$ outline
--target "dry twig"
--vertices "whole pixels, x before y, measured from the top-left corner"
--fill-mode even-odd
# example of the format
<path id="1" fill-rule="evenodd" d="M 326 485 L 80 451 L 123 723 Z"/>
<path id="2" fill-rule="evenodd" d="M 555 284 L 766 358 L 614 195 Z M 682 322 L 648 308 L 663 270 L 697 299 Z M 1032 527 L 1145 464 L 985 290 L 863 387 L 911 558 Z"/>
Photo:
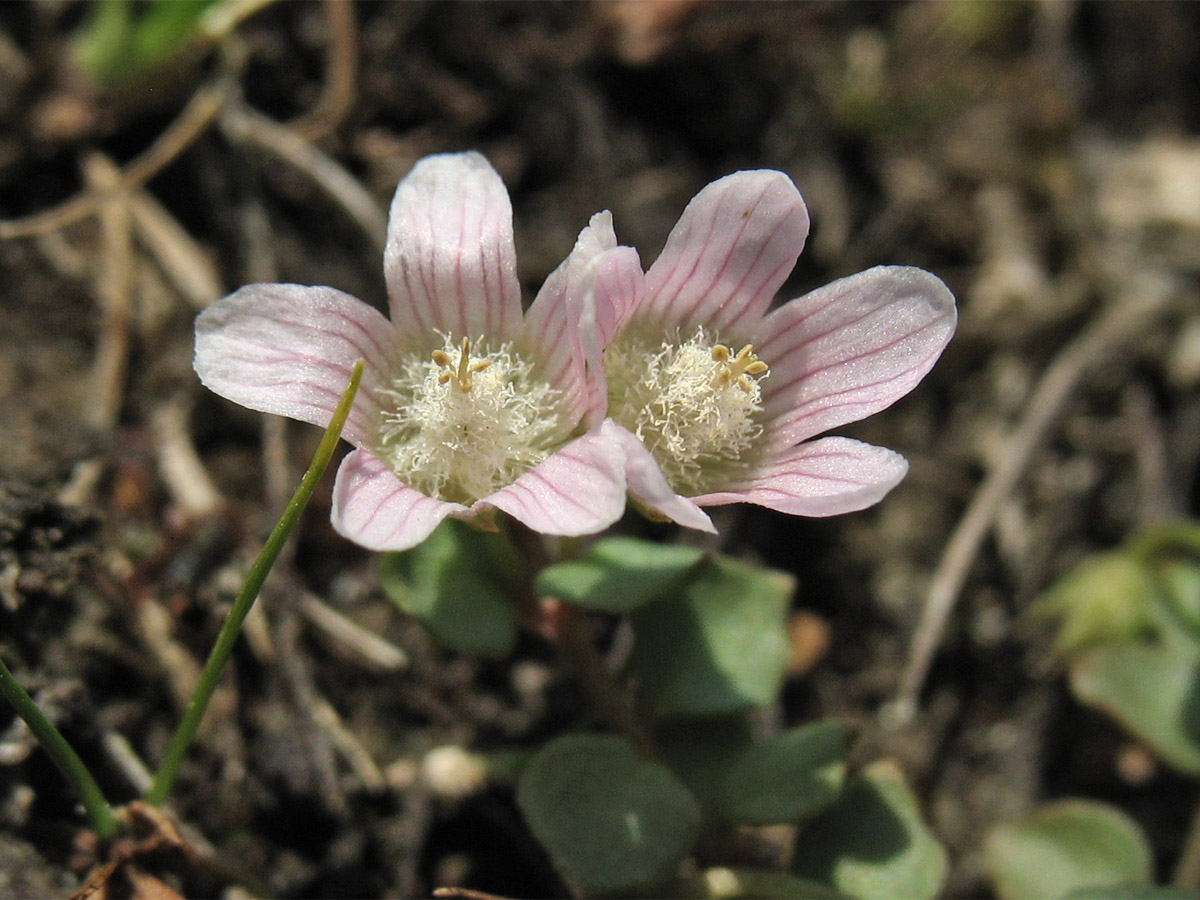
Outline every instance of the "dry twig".
<path id="1" fill-rule="evenodd" d="M 156 260 L 163 272 L 183 298 L 195 309 L 202 309 L 226 292 L 214 265 L 204 251 L 184 228 L 154 197 L 144 190 L 135 190 L 128 194 L 128 208 L 139 239 Z"/>
<path id="2" fill-rule="evenodd" d="M 151 421 L 158 461 L 159 473 L 175 505 L 191 520 L 204 519 L 216 513 L 221 506 L 222 496 L 209 476 L 191 439 L 188 423 L 188 407 L 179 399 L 162 404 L 152 414 Z"/>
<path id="3" fill-rule="evenodd" d="M 357 26 L 354 5 L 344 0 L 324 0 L 323 6 L 326 14 L 330 35 L 322 93 L 313 108 L 289 123 L 289 127 L 307 140 L 317 140 L 336 128 L 346 116 L 354 101 L 358 62 Z"/>
<path id="4" fill-rule="evenodd" d="M 1164 276 L 1145 275 L 1133 279 L 1118 296 L 1112 299 L 1099 317 L 1060 352 L 1041 378 L 1028 405 L 1025 416 L 1011 434 L 999 465 L 985 478 L 949 540 L 932 579 L 896 697 L 884 711 L 884 719 L 898 727 L 910 721 L 916 712 L 918 699 L 945 627 L 974 561 L 1003 501 L 1016 487 L 1034 453 L 1079 382 L 1095 366 L 1110 359 L 1113 353 L 1145 329 L 1171 305 L 1176 293 L 1174 282 Z"/>
<path id="5" fill-rule="evenodd" d="M 128 209 L 121 191 L 121 175 L 118 167 L 101 154 L 93 154 L 85 162 L 85 174 L 92 193 L 105 198 L 99 210 L 102 240 L 102 257 L 97 276 L 96 293 L 100 302 L 102 317 L 89 404 L 86 416 L 91 425 L 106 432 L 115 426 L 120 409 L 129 350 L 134 284 L 135 257 Z"/>
<path id="6" fill-rule="evenodd" d="M 394 644 L 363 628 L 311 594 L 301 593 L 297 600 L 297 609 L 307 622 L 350 652 L 361 663 L 372 670 L 384 673 L 396 672 L 407 668 L 409 662 L 407 654 Z"/>
<path id="7" fill-rule="evenodd" d="M 252 144 L 291 166 L 305 175 L 334 200 L 359 227 L 377 249 L 382 253 L 386 232 L 386 216 L 372 195 L 342 166 L 296 132 L 258 113 L 242 103 L 229 105 L 221 117 L 221 124 L 233 140 Z"/>
<path id="8" fill-rule="evenodd" d="M 54 230 L 79 221 L 95 213 L 111 193 L 126 192 L 145 184 L 189 147 L 212 123 L 229 96 L 233 83 L 231 78 L 222 75 L 215 83 L 200 88 L 172 124 L 138 157 L 123 170 L 117 182 L 108 193 L 89 189 L 53 208 L 21 219 L 0 221 L 0 239 L 28 237 Z"/>

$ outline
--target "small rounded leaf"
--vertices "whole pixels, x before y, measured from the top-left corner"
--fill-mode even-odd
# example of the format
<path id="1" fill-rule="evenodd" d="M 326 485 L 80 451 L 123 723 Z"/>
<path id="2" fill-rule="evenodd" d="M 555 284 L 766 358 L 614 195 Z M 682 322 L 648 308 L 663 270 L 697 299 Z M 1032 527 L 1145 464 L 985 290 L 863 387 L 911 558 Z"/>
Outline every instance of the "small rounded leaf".
<path id="1" fill-rule="evenodd" d="M 947 854 L 922 820 L 918 805 L 895 762 L 883 760 L 871 764 L 844 789 L 832 807 L 809 822 L 798 835 L 792 868 L 795 874 L 821 882 L 857 900 L 891 900 L 901 897 L 913 900 L 929 900 L 938 895 L 947 870 Z"/>
<path id="2" fill-rule="evenodd" d="M 831 804 L 842 789 L 846 768 L 845 758 L 849 735 L 848 729 L 840 723 L 829 721 L 802 726 L 761 741 L 749 748 L 727 775 L 724 788 L 725 806 L 734 821 L 760 825 L 800 822 Z"/>
<path id="3" fill-rule="evenodd" d="M 1136 883 L 1087 888 L 1071 891 L 1064 900 L 1200 900 L 1200 890 L 1170 886 Z"/>
<path id="4" fill-rule="evenodd" d="M 491 658 L 505 657 L 515 644 L 517 629 L 515 613 L 497 573 L 515 570 L 515 564 L 508 559 L 511 549 L 500 535 L 481 533 L 458 521 L 446 520 L 425 541 L 411 550 L 381 555 L 379 566 L 380 583 L 387 595 L 401 610 L 417 619 L 443 644 L 460 652 Z"/>
<path id="5" fill-rule="evenodd" d="M 1111 552 L 1090 557 L 1068 572 L 1037 599 L 1031 609 L 1033 618 L 1056 620 L 1059 624 L 1054 650 L 1064 656 L 1071 656 L 1092 646 L 1137 640 L 1152 632 L 1156 592 L 1153 575 L 1140 561 L 1123 552 Z"/>
<path id="6" fill-rule="evenodd" d="M 784 677 L 789 651 L 786 617 L 794 582 L 790 576 L 724 557 L 712 557 L 673 595 L 642 607 L 632 615 L 635 642 L 628 673 L 639 686 L 640 696 L 651 715 L 664 718 L 726 715 L 765 705 L 776 697 Z"/>
<path id="7" fill-rule="evenodd" d="M 1200 639 L 1200 562 L 1191 558 L 1163 559 L 1155 564 L 1159 575 L 1162 595 L 1168 607 L 1174 614 L 1178 621 L 1193 639 Z"/>
<path id="8" fill-rule="evenodd" d="M 701 803 L 707 819 L 724 822 L 734 821 L 726 803 L 725 782 L 729 772 L 754 743 L 753 733 L 744 714 L 734 716 L 667 720 L 655 732 L 656 744 L 665 762 Z"/>
<path id="9" fill-rule="evenodd" d="M 1152 858 L 1149 843 L 1137 824 L 1120 810 L 1096 801 L 1073 799 L 1046 804 L 1021 819 L 1001 825 L 992 831 L 985 847 L 987 862 L 999 897 L 1015 899 L 1029 897 L 1062 898 L 1081 892 L 1100 892 L 1110 897 L 1107 890 L 1119 885 L 1150 885 L 1152 878 Z"/>
<path id="10" fill-rule="evenodd" d="M 700 821 L 699 805 L 685 787 L 663 766 L 640 758 L 625 740 L 616 736 L 571 734 L 552 741 L 536 754 L 517 782 L 517 803 L 534 836 L 543 845 L 563 879 L 582 895 L 619 894 L 663 884 L 671 878 L 695 841 Z"/>
<path id="11" fill-rule="evenodd" d="M 586 609 L 617 614 L 630 612 L 678 586 L 704 558 L 704 551 L 690 547 L 663 545 L 627 537 L 599 539 L 583 558 L 551 565 L 540 572 L 535 583 L 535 591 L 542 596 L 555 596 Z"/>
<path id="12" fill-rule="evenodd" d="M 1070 668 L 1070 685 L 1078 700 L 1110 715 L 1145 742 L 1170 765 L 1188 774 L 1200 773 L 1200 669 L 1200 653 L 1189 641 L 1165 640 L 1157 644 L 1126 644 L 1098 647 L 1080 656 Z"/>

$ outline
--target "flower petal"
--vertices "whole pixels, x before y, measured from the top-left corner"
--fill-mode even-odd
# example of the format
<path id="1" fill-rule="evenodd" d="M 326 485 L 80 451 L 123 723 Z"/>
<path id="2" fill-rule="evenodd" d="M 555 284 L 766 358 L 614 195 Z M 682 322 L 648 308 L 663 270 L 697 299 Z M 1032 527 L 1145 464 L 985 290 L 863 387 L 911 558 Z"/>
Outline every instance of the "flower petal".
<path id="1" fill-rule="evenodd" d="M 789 453 L 760 467 L 753 478 L 724 492 L 716 492 L 694 498 L 696 503 L 702 506 L 744 502 L 756 504 L 788 514 L 815 517 L 838 515 L 863 509 L 878 502 L 903 479 L 909 467 L 904 457 L 892 450 L 841 437 L 829 437 L 799 445 Z"/>
<path id="2" fill-rule="evenodd" d="M 633 308 L 642 291 L 644 279 L 639 256 L 632 247 L 618 247 L 607 252 L 596 261 L 590 288 L 583 296 L 580 333 L 584 354 L 587 364 L 589 395 L 586 417 L 587 427 L 593 427 L 602 421 L 607 414 L 608 390 L 604 358 L 605 349 Z"/>
<path id="3" fill-rule="evenodd" d="M 384 463 L 368 451 L 360 449 L 352 452 L 343 460 L 336 477 L 333 492 L 332 524 L 338 534 L 372 551 L 396 551 L 408 549 L 422 542 L 448 515 L 468 515 L 468 509 L 460 504 L 445 502 L 428 496 L 400 481 Z"/>
<path id="4" fill-rule="evenodd" d="M 522 320 L 510 199 L 500 177 L 481 154 L 470 152 L 429 156 L 419 161 L 398 186 L 391 206 L 384 260 L 384 272 L 390 299 L 391 320 L 402 334 L 432 345 L 441 345 L 434 332 L 475 339 L 485 335 L 500 342 L 516 337 Z"/>
<path id="5" fill-rule="evenodd" d="M 930 369 L 953 334 L 956 321 L 955 299 L 940 279 L 923 270 L 909 267 L 878 267 L 839 280 L 788 303 L 768 315 L 757 328 L 754 342 L 759 356 L 770 365 L 770 375 L 762 380 L 770 450 L 777 451 L 842 424 L 863 418 L 886 407 L 910 391 Z"/>
<path id="6" fill-rule="evenodd" d="M 367 440 L 375 407 L 374 390 L 390 366 L 396 346 L 394 328 L 382 314 L 365 303 L 332 288 L 279 284 L 256 284 L 245 287 L 207 307 L 197 318 L 194 368 L 203 384 L 215 393 L 251 409 L 286 416 L 317 425 L 326 425 L 349 381 L 351 367 L 358 357 L 365 361 L 362 385 L 343 434 L 355 444 Z"/>
<path id="7" fill-rule="evenodd" d="M 600 369 L 594 365 L 591 373 L 587 371 L 585 345 L 597 345 L 593 355 L 599 360 L 598 342 L 595 338 L 595 302 L 593 296 L 600 260 L 617 249 L 610 213 L 606 211 L 594 215 L 588 226 L 582 230 L 571 253 L 548 277 L 526 315 L 526 336 L 534 353 L 545 362 L 547 379 L 565 393 L 565 401 L 571 413 L 572 425 L 583 419 L 588 407 L 604 394 L 600 388 L 588 386 L 588 379 Z M 636 252 L 629 248 L 623 248 L 617 259 L 627 260 L 632 254 L 631 266 L 640 280 L 641 271 Z"/>
<path id="8" fill-rule="evenodd" d="M 622 515 L 625 504 L 622 450 L 601 434 L 593 432 L 577 438 L 505 487 L 476 503 L 474 509 L 493 507 L 510 515 L 539 533 L 571 536 L 595 533 L 611 525 Z"/>
<path id="9" fill-rule="evenodd" d="M 810 225 L 805 205 L 791 180 L 783 172 L 763 170 L 734 173 L 709 184 L 690 202 L 670 236 L 662 253 L 647 274 L 646 295 L 637 316 L 655 326 L 670 328 L 678 326 L 686 336 L 702 325 L 727 342 L 746 338 L 792 270 L 803 247 Z"/>
<path id="10" fill-rule="evenodd" d="M 601 425 L 601 433 L 623 449 L 625 460 L 625 476 L 629 493 L 645 508 L 681 525 L 710 533 L 717 533 L 710 518 L 691 500 L 675 493 L 667 481 L 652 454 L 634 434 L 609 418 Z"/>

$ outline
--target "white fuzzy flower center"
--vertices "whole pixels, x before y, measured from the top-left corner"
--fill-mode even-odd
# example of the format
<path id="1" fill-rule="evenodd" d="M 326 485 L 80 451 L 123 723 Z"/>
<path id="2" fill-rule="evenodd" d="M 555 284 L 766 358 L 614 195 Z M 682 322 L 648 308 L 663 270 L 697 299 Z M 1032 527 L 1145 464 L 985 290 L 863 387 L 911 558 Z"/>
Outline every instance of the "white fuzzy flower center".
<path id="1" fill-rule="evenodd" d="M 753 347 L 747 344 L 735 353 L 732 348 L 716 342 L 701 328 L 691 338 L 660 341 L 636 336 L 620 338 L 607 352 L 605 366 L 609 382 L 609 415 L 638 436 L 655 457 L 670 484 L 677 492 L 691 497 L 715 489 L 750 452 L 761 433 L 762 396 L 759 380 L 768 373 L 768 366 L 753 353 Z"/>
<path id="2" fill-rule="evenodd" d="M 558 411 L 562 393 L 534 374 L 532 363 L 507 343 L 491 348 L 482 340 L 457 342 L 445 335 L 443 346 L 427 356 L 411 354 L 387 387 L 379 391 L 382 414 L 376 452 L 405 483 L 439 499 L 469 504 L 512 482 L 521 474 L 545 459 L 562 436 Z"/>

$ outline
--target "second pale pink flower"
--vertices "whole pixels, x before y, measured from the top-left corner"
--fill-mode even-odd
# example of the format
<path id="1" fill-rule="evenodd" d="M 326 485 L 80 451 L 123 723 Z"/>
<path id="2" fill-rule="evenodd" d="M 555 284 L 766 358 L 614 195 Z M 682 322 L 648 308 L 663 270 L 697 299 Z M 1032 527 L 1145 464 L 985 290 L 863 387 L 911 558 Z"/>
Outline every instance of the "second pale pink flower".
<path id="1" fill-rule="evenodd" d="M 819 435 L 885 408 L 910 391 L 930 369 L 953 334 L 957 317 L 952 294 L 936 276 L 915 267 L 879 267 L 842 279 L 767 312 L 803 248 L 810 220 L 800 195 L 787 175 L 774 171 L 738 172 L 710 184 L 691 201 L 644 280 L 624 271 L 596 296 L 597 348 L 592 349 L 593 365 L 602 370 L 608 418 L 601 431 L 624 447 L 630 494 L 648 510 L 694 528 L 713 530 L 701 507 L 746 501 L 797 516 L 826 516 L 854 511 L 878 502 L 907 472 L 907 462 L 895 451 L 842 437 Z"/>

